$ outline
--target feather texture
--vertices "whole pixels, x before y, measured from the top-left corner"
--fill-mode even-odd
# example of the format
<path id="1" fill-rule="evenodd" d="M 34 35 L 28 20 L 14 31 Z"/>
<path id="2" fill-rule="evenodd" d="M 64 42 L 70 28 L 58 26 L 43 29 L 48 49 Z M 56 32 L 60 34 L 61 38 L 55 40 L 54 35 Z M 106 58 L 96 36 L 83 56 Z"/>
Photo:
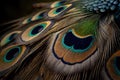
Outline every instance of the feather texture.
<path id="1" fill-rule="evenodd" d="M 99 0 L 101 1 L 95 0 L 64 0 L 60 1 L 46 3 L 38 3 L 34 4 L 34 7 L 42 9 L 36 11 L 29 15 L 25 17 L 4 24 L 2 25 L 8 27 L 0 32 L 0 34 L 3 34 L 0 40 L 0 80 L 10 80 L 8 79 L 15 80 L 120 80 L 120 67 L 119 63 L 120 55 L 120 23 L 119 25 L 120 17 L 120 0 Z M 101 11 L 101 7 L 97 11 L 96 9 L 100 6 L 108 5 L 109 3 L 113 4 L 118 8 L 112 9 L 106 9 Z M 7 32 L 3 35 L 4 30 Z M 90 9 L 95 8 L 95 10 Z M 107 6 L 104 7 L 107 8 Z"/>

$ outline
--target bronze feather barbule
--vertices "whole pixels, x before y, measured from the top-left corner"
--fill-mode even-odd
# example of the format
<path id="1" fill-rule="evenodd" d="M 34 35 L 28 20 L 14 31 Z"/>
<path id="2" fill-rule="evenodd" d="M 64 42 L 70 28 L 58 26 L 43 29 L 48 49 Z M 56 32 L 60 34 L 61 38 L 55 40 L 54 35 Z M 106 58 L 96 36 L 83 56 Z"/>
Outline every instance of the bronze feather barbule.
<path id="1" fill-rule="evenodd" d="M 120 0 L 62 0 L 58 1 L 46 3 L 38 3 L 34 4 L 34 7 L 39 9 L 36 12 L 36 10 L 31 14 L 25 17 L 15 20 L 9 22 L 1 26 L 8 26 L 4 29 L 2 29 L 0 33 L 2 36 L 0 39 L 0 80 L 120 80 L 120 22 Z"/>

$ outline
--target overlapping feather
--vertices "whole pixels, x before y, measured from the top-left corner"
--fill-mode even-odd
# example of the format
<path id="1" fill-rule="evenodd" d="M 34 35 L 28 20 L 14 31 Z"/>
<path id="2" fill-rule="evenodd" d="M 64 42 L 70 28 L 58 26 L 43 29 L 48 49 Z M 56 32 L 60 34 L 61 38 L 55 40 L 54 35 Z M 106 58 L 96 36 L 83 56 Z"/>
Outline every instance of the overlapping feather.
<path id="1" fill-rule="evenodd" d="M 120 78 L 119 71 L 118 69 L 120 68 L 118 63 L 119 59 L 120 42 L 120 26 L 119 22 L 120 18 L 119 11 L 115 14 L 110 14 L 108 13 L 103 15 L 89 12 L 82 8 L 84 4 L 84 0 L 71 0 L 73 1 L 67 0 L 61 0 L 63 1 L 58 1 L 51 3 L 45 4 L 41 4 L 39 3 L 33 6 L 40 7 L 44 7 L 44 8 L 26 17 L 10 22 L 11 26 L 9 26 L 0 33 L 1 35 L 4 31 L 8 31 L 0 38 L 0 74 L 0 79 L 7 80 L 11 79 L 12 80 L 37 80 L 41 79 L 46 80 L 109 80 L 111 79 L 115 80 L 119 80 Z M 118 57 L 116 62 L 111 62 L 117 57 Z M 115 66 L 112 65 L 115 64 Z"/>

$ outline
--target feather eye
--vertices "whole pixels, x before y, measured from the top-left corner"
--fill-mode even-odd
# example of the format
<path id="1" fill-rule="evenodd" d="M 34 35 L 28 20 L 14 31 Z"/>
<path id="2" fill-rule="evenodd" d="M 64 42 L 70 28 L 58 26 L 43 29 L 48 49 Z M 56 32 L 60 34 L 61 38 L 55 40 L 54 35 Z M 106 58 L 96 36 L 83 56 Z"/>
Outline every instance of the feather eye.
<path id="1" fill-rule="evenodd" d="M 26 24 L 31 22 L 32 21 L 31 18 L 32 17 L 25 19 L 22 23 L 22 24 Z"/>
<path id="2" fill-rule="evenodd" d="M 50 29 L 53 24 L 53 22 L 51 21 L 43 21 L 45 22 L 41 22 L 34 24 L 26 29 L 21 35 L 21 39 L 24 41 L 29 41 L 39 36 L 40 34 L 41 36 Z"/>
<path id="3" fill-rule="evenodd" d="M 69 8 L 73 5 L 71 4 L 63 5 L 61 4 L 65 3 L 65 1 L 58 1 L 54 3 L 50 6 L 53 7 L 53 9 L 52 9 L 47 13 L 49 18 L 50 16 L 52 18 L 58 16 L 58 15 L 63 13 L 65 11 L 69 9 L 71 9 Z M 30 17 L 29 17 L 22 22 L 22 24 L 26 24 L 31 22 L 34 21 L 39 20 L 44 18 L 45 12 L 46 11 L 41 11 L 39 12 L 34 15 Z M 61 6 L 60 7 L 60 5 L 61 5 Z M 54 7 L 55 7 L 56 8 L 54 8 Z"/>
<path id="4" fill-rule="evenodd" d="M 22 31 L 14 31 L 8 34 L 4 37 L 3 38 L 0 43 L 0 46 L 3 46 L 7 44 L 13 40 L 17 34 L 18 34 Z"/>
<path id="5" fill-rule="evenodd" d="M 22 24 L 26 24 L 31 22 L 34 21 L 38 20 L 43 19 L 45 11 L 42 11 L 38 12 L 30 17 L 26 18 L 22 23 Z"/>
<path id="6" fill-rule="evenodd" d="M 13 45 L 8 47 L 4 49 L 3 49 L 0 55 L 0 71 L 2 71 L 11 67 L 20 60 L 20 59 L 25 52 L 27 48 L 25 47 L 27 46 L 21 45 Z"/>
<path id="7" fill-rule="evenodd" d="M 72 30 L 68 31 L 63 37 L 62 40 L 62 44 L 65 48 L 70 50 L 74 52 L 82 53 L 88 50 L 92 45 L 94 41 L 94 37 L 91 35 L 81 36 L 77 34 L 74 30 Z M 76 44 L 76 42 L 77 42 L 77 43 Z M 80 47 L 80 45 L 81 45 L 81 46 Z"/>
<path id="8" fill-rule="evenodd" d="M 53 34 L 50 40 L 50 44 L 47 49 L 46 55 L 49 55 L 45 58 L 47 58 L 46 65 L 50 67 L 52 69 L 54 67 L 56 68 L 52 70 L 54 70 L 59 72 L 72 73 L 79 71 L 81 71 L 85 68 L 86 69 L 90 69 L 90 67 L 85 67 L 88 65 L 94 66 L 94 64 L 91 64 L 90 60 L 93 59 L 93 60 L 91 61 L 96 62 L 99 54 L 97 48 L 97 38 L 96 40 L 97 33 L 96 35 L 98 24 L 98 18 L 95 16 L 93 17 L 94 16 L 86 18 L 79 22 L 70 26 L 68 26 L 69 28 L 62 30 Z M 62 70 L 60 69 L 65 68 Z M 92 21 L 91 19 L 92 18 Z"/>
<path id="9" fill-rule="evenodd" d="M 64 0 L 60 1 L 57 1 L 51 4 L 51 8 L 62 6 L 66 1 Z"/>
<path id="10" fill-rule="evenodd" d="M 34 15 L 31 19 L 33 21 L 38 20 L 43 18 L 45 12 L 38 12 L 38 13 Z"/>
<path id="11" fill-rule="evenodd" d="M 66 5 L 65 5 L 54 8 L 48 12 L 48 17 L 51 17 L 52 18 L 57 16 L 61 14 L 65 11 L 69 9 L 71 9 L 69 8 L 73 5 L 72 4 L 68 4 Z"/>
<path id="12" fill-rule="evenodd" d="M 90 55 L 94 53 L 95 50 L 96 52 L 96 44 L 94 36 L 90 35 L 82 36 L 79 35 L 79 36 L 73 31 L 75 30 L 69 30 L 68 32 L 60 34 L 58 34 L 54 44 L 53 47 L 53 51 L 55 56 L 60 59 L 62 58 L 65 63 L 70 64 L 75 64 L 83 61 L 89 57 Z M 58 50 L 60 49 L 63 49 L 60 51 Z M 58 42 L 59 40 L 60 42 L 60 43 Z M 68 53 L 63 53 L 66 52 Z M 63 52 L 61 51 L 65 51 Z M 58 48 L 59 46 L 59 49 Z"/>
<path id="13" fill-rule="evenodd" d="M 109 59 L 106 64 L 106 69 L 105 70 L 106 75 L 107 76 L 103 75 L 105 78 L 106 76 L 111 78 L 109 79 L 116 80 L 120 80 L 120 50 L 117 51 L 117 52 L 112 55 Z"/>

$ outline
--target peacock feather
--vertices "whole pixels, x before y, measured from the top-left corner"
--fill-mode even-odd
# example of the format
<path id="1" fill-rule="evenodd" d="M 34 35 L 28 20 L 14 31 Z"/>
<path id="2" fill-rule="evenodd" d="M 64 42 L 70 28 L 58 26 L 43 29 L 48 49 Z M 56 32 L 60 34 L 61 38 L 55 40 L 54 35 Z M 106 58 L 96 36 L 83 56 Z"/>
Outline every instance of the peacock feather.
<path id="1" fill-rule="evenodd" d="M 39 8 L 29 15 L 16 20 L 10 21 L 2 26 L 6 26 L 0 33 L 1 37 L 0 38 L 0 80 L 120 80 L 120 37 L 120 0 L 63 0 L 47 3 L 38 3 L 34 4 L 34 7 Z"/>

